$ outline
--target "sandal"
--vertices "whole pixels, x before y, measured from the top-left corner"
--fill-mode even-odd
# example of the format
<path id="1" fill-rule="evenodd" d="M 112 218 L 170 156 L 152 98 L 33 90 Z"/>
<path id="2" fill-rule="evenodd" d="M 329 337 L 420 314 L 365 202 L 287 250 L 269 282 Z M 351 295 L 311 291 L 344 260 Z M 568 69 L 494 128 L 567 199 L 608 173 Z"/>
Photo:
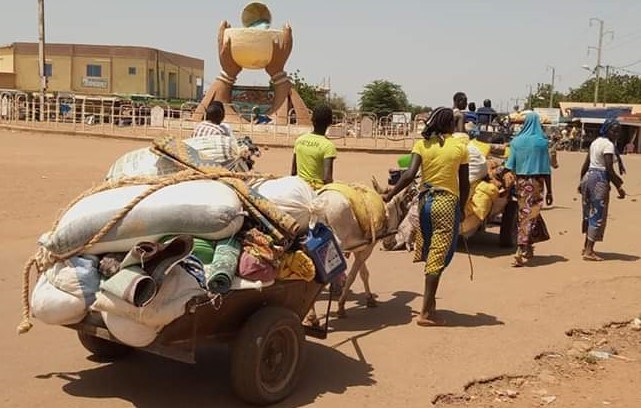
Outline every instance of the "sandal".
<path id="1" fill-rule="evenodd" d="M 526 263 L 528 259 L 521 248 L 518 248 L 516 253 L 514 257 L 514 260 L 512 264 L 513 267 L 523 267 Z"/>

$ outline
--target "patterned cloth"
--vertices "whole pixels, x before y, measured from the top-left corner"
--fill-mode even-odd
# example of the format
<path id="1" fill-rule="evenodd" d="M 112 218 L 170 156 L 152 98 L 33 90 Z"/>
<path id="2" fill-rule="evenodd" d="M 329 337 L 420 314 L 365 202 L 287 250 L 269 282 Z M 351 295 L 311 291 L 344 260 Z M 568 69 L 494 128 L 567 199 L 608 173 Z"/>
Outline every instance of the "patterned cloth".
<path id="1" fill-rule="evenodd" d="M 518 237 L 517 242 L 519 246 L 528 248 L 535 243 L 549 240 L 549 235 L 547 228 L 541 215 L 541 209 L 543 205 L 543 195 L 544 181 L 543 177 L 537 177 L 517 176 L 516 187 L 517 191 L 519 211 L 518 214 Z"/>
<path id="2" fill-rule="evenodd" d="M 610 185 L 607 172 L 603 170 L 591 169 L 584 175 L 580 186 L 582 197 L 582 207 L 583 211 L 582 224 L 582 232 L 587 235 L 588 239 L 594 242 L 598 242 L 603 240 L 607 219 L 610 190 Z"/>
<path id="3" fill-rule="evenodd" d="M 229 130 L 225 126 L 217 125 L 209 121 L 202 121 L 195 127 L 190 137 L 199 137 L 208 136 L 221 135 L 230 136 Z"/>
<path id="4" fill-rule="evenodd" d="M 429 189 L 419 197 L 419 211 L 420 233 L 416 235 L 416 246 L 414 262 L 426 262 L 425 269 L 425 274 L 436 275 L 442 273 L 452 260 L 459 232 L 460 215 L 459 198 L 448 191 Z"/>

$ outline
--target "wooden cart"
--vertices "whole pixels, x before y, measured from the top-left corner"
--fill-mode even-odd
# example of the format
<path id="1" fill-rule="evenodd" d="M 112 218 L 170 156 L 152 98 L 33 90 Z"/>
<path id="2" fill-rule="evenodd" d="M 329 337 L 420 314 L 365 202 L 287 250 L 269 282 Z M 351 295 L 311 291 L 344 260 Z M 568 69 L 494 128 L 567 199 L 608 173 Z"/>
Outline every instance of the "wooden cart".
<path id="1" fill-rule="evenodd" d="M 250 290 L 234 291 L 216 299 L 194 298 L 187 305 L 185 314 L 164 328 L 152 345 L 140 349 L 163 357 L 194 364 L 197 346 L 213 342 L 222 342 L 231 344 L 231 381 L 235 394 L 244 401 L 259 405 L 273 404 L 289 396 L 295 388 L 301 370 L 305 334 L 322 338 L 327 335 L 326 326 L 324 331 L 305 327 L 301 323 L 324 285 L 315 282 L 289 281 L 279 282 L 261 290 Z M 107 329 L 99 313 L 92 312 L 82 322 L 68 327 L 77 330 L 80 341 L 85 348 L 98 357 L 107 360 L 113 360 L 124 356 L 135 349 L 118 341 Z"/>

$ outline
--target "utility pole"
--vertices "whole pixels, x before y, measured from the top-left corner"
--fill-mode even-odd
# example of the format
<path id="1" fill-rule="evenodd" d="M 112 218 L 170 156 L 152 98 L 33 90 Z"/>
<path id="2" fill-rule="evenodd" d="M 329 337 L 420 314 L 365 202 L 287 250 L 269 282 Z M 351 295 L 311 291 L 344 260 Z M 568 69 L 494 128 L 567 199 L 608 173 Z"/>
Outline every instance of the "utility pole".
<path id="1" fill-rule="evenodd" d="M 533 95 L 533 86 L 530 84 L 528 84 L 529 93 L 528 94 L 528 104 L 527 108 L 530 110 L 534 109 L 533 108 L 533 99 L 532 101 Z"/>
<path id="2" fill-rule="evenodd" d="M 614 36 L 614 32 L 610 31 L 604 32 L 604 20 L 597 18 L 590 18 L 590 27 L 592 27 L 594 21 L 599 24 L 599 29 L 598 44 L 596 48 L 592 46 L 588 47 L 588 54 L 590 50 L 595 50 L 597 53 L 597 63 L 595 68 L 596 80 L 595 84 L 594 101 L 593 103 L 595 107 L 597 106 L 600 81 L 602 50 L 603 40 L 604 36 L 610 34 L 612 39 Z"/>
<path id="3" fill-rule="evenodd" d="M 520 106 L 519 107 L 520 98 L 516 97 L 518 98 L 510 98 L 509 102 L 513 102 L 516 104 L 513 107 L 515 111 L 518 111 Z"/>
<path id="4" fill-rule="evenodd" d="M 39 37 L 39 65 L 40 87 L 40 112 L 39 119 L 42 123 L 45 118 L 44 106 L 45 104 L 45 96 L 47 85 L 47 80 L 45 68 L 45 31 L 44 8 L 44 0 L 38 0 Z"/>
<path id="5" fill-rule="evenodd" d="M 605 67 L 606 71 L 605 78 L 605 82 L 603 92 L 603 106 L 605 107 L 607 103 L 607 92 L 609 85 L 609 77 L 611 65 L 606 65 Z"/>
<path id="6" fill-rule="evenodd" d="M 552 72 L 550 88 L 549 107 L 549 108 L 553 108 L 553 104 L 555 81 L 556 74 L 555 73 L 555 67 L 551 66 L 548 66 L 548 69 Z"/>

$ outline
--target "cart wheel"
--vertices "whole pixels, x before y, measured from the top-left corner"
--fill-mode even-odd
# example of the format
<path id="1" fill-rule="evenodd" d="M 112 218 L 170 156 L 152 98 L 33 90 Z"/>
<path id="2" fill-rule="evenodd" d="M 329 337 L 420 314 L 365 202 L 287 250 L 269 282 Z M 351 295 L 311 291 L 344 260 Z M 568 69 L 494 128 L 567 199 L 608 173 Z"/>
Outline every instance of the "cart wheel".
<path id="1" fill-rule="evenodd" d="M 231 376 L 233 389 L 237 396 L 247 402 L 258 405 L 269 405 L 282 400 L 291 394 L 296 385 L 302 365 L 303 353 L 304 332 L 298 315 L 289 310 L 279 307 L 266 307 L 253 314 L 244 325 L 232 347 L 231 368 Z"/>
<path id="2" fill-rule="evenodd" d="M 512 248 L 517 245 L 518 225 L 518 203 L 510 199 L 503 212 L 501 221 L 499 241 L 501 247 Z"/>
<path id="3" fill-rule="evenodd" d="M 113 361 L 125 356 L 132 351 L 131 347 L 121 344 L 113 342 L 85 333 L 78 331 L 78 337 L 80 342 L 84 348 L 90 352 L 96 357 L 102 360 L 109 361 Z"/>

